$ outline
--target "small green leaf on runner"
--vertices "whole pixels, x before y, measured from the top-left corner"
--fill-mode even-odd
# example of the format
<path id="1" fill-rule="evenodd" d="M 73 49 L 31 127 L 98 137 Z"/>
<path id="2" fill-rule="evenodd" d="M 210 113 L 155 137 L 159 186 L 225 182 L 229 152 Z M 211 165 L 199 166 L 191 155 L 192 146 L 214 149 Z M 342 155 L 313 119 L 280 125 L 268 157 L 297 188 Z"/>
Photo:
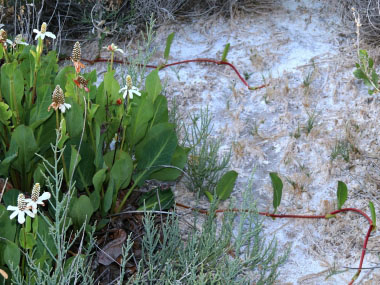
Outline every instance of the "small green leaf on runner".
<path id="1" fill-rule="evenodd" d="M 338 181 L 337 195 L 337 199 L 338 209 L 341 209 L 343 205 L 347 199 L 348 192 L 347 187 L 345 183 L 341 181 Z"/>
<path id="2" fill-rule="evenodd" d="M 216 188 L 216 193 L 217 195 L 221 200 L 225 200 L 229 198 L 233 190 L 238 174 L 236 171 L 231 170 L 224 174 L 218 182 Z"/>
<path id="3" fill-rule="evenodd" d="M 167 62 L 169 56 L 170 50 L 173 40 L 174 36 L 174 32 L 172 32 L 167 38 L 166 43 L 166 47 L 164 53 L 164 58 Z"/>
<path id="4" fill-rule="evenodd" d="M 369 205 L 371 213 L 371 218 L 373 223 L 373 227 L 375 230 L 376 226 L 376 214 L 374 205 L 372 201 L 369 201 Z"/>
<path id="5" fill-rule="evenodd" d="M 227 44 L 226 44 L 223 52 L 221 61 L 224 62 L 228 61 L 226 59 L 229 51 L 230 45 L 230 43 L 229 43 Z"/>
<path id="6" fill-rule="evenodd" d="M 270 175 L 271 180 L 274 193 L 273 198 L 273 205 L 275 212 L 280 204 L 282 196 L 282 192 L 283 186 L 282 180 L 278 177 L 277 173 L 273 172 L 271 172 Z"/>

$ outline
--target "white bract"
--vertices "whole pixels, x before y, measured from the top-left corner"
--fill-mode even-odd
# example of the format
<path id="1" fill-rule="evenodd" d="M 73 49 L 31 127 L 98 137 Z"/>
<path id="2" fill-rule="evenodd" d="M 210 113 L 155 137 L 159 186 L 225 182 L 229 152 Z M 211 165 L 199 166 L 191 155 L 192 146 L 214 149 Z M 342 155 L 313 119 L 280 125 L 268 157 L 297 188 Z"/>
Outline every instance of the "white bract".
<path id="1" fill-rule="evenodd" d="M 45 192 L 35 200 L 33 199 L 27 199 L 24 201 L 28 202 L 27 207 L 32 207 L 32 211 L 35 215 L 37 213 L 37 209 L 38 205 L 44 205 L 44 200 L 47 200 L 51 198 L 51 194 L 49 192 Z"/>
<path id="2" fill-rule="evenodd" d="M 102 48 L 106 49 L 111 52 L 117 52 L 115 51 L 122 53 L 120 54 L 124 54 L 124 51 L 122 49 L 118 48 L 118 46 L 112 43 L 112 44 Z"/>
<path id="3" fill-rule="evenodd" d="M 66 108 L 67 110 L 71 108 L 71 105 L 67 103 L 63 103 L 65 104 L 61 104 L 59 107 L 59 108 L 63 114 L 64 112 L 65 114 Z"/>

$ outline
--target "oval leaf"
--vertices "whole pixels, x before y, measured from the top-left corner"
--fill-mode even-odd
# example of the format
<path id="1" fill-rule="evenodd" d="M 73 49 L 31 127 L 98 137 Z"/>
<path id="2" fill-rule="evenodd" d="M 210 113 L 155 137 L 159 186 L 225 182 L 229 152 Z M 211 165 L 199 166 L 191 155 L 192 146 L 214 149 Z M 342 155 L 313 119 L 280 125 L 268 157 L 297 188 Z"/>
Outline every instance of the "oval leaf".
<path id="1" fill-rule="evenodd" d="M 337 195 L 337 199 L 338 209 L 342 209 L 341 208 L 347 199 L 347 196 L 348 192 L 347 187 L 345 183 L 341 181 L 338 181 Z"/>
<path id="2" fill-rule="evenodd" d="M 282 180 L 278 177 L 277 173 L 272 172 L 270 175 L 271 180 L 273 189 L 274 190 L 273 201 L 273 206 L 275 210 L 275 212 L 277 208 L 280 204 L 282 196 L 282 192 L 283 186 Z"/>
<path id="3" fill-rule="evenodd" d="M 238 174 L 237 172 L 232 170 L 233 171 L 229 171 L 222 176 L 218 183 L 216 187 L 216 193 L 218 197 L 222 200 L 225 200 L 230 197 L 231 194 L 233 190 Z"/>
<path id="4" fill-rule="evenodd" d="M 373 227 L 375 230 L 376 226 L 376 214 L 373 202 L 371 201 L 369 201 L 369 205 L 371 213 L 371 217 L 373 222 Z"/>

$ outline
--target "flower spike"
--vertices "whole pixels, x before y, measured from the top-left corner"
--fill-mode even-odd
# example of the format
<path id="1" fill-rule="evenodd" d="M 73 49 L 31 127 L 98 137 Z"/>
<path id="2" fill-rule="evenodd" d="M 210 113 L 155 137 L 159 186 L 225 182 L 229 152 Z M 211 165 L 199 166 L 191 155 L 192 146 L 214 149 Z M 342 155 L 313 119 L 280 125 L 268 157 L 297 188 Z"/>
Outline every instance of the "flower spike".
<path id="1" fill-rule="evenodd" d="M 87 81 L 84 77 L 80 76 L 78 76 L 75 80 L 74 78 L 74 82 L 79 88 L 83 89 L 82 88 L 87 92 L 89 92 L 89 88 L 87 87 L 88 83 L 88 79 Z"/>
<path id="2" fill-rule="evenodd" d="M 60 86 L 61 85 L 57 85 L 52 95 L 52 103 L 48 108 L 48 110 L 49 112 L 52 107 L 55 110 L 60 109 L 62 113 L 65 113 L 66 109 L 70 109 L 72 105 L 65 103 L 65 99 L 63 91 Z"/>
<path id="3" fill-rule="evenodd" d="M 83 63 L 80 62 L 81 58 L 81 50 L 80 43 L 77 41 L 74 45 L 72 53 L 72 57 L 71 58 L 73 62 L 75 69 L 76 73 L 80 73 L 80 70 L 85 67 Z"/>
<path id="4" fill-rule="evenodd" d="M 37 206 L 39 205 L 43 205 L 44 207 L 44 202 L 42 201 L 50 199 L 51 195 L 49 192 L 44 192 L 40 197 L 40 184 L 38 183 L 36 183 L 33 188 L 32 190 L 32 194 L 31 199 L 27 199 L 24 201 L 28 202 L 27 205 L 28 207 L 32 207 L 32 211 L 35 215 L 37 212 Z"/>
<path id="5" fill-rule="evenodd" d="M 132 99 L 134 94 L 138 96 L 141 96 L 141 94 L 138 89 L 137 87 L 133 86 L 131 76 L 129 75 L 127 75 L 126 80 L 126 85 L 118 91 L 121 93 L 123 93 L 123 98 L 125 99 L 128 94 L 129 96 L 129 98 Z"/>

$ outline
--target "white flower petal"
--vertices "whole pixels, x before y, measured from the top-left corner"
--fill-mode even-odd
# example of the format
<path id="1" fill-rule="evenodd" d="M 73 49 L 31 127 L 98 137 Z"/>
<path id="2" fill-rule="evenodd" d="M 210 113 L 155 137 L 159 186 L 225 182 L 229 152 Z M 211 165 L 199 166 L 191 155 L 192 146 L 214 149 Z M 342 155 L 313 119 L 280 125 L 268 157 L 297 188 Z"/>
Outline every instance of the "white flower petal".
<path id="1" fill-rule="evenodd" d="M 9 205 L 7 208 L 7 210 L 9 210 L 13 211 L 18 210 L 18 207 L 17 206 L 13 206 Z"/>
<path id="2" fill-rule="evenodd" d="M 12 219 L 18 215 L 19 211 L 18 207 L 17 210 L 16 210 L 10 215 L 10 219 Z"/>
<path id="3" fill-rule="evenodd" d="M 71 105 L 67 103 L 64 103 L 64 105 L 67 110 L 71 108 Z M 50 194 L 50 193 L 49 192 L 49 194 Z M 49 198 L 50 198 L 50 197 L 49 196 Z"/>
<path id="4" fill-rule="evenodd" d="M 35 33 L 39 34 L 41 32 L 39 30 L 35 29 L 33 29 L 33 33 Z"/>
<path id="5" fill-rule="evenodd" d="M 30 211 L 31 210 L 26 209 L 24 212 L 28 215 L 33 218 L 35 217 L 35 213 Z"/>
<path id="6" fill-rule="evenodd" d="M 38 200 L 40 201 L 47 200 L 51 198 L 51 193 L 49 192 L 44 192 L 39 198 Z M 68 103 L 67 105 L 69 105 Z"/>
<path id="7" fill-rule="evenodd" d="M 44 33 L 40 33 L 40 37 L 43 41 L 44 39 L 46 34 Z"/>
<path id="8" fill-rule="evenodd" d="M 52 39 L 56 39 L 56 36 L 52 33 L 47 31 L 45 34 L 46 36 L 52 38 Z"/>
<path id="9" fill-rule="evenodd" d="M 18 216 L 18 221 L 21 225 L 22 224 L 25 222 L 25 213 L 23 211 L 19 211 Z"/>

